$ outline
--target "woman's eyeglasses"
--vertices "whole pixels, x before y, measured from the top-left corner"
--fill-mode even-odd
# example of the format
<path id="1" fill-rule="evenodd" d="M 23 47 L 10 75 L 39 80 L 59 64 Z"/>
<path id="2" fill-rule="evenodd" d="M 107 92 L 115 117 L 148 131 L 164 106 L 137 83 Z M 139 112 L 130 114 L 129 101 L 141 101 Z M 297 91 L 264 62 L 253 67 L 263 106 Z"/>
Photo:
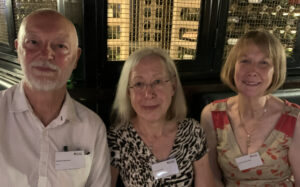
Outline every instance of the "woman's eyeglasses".
<path id="1" fill-rule="evenodd" d="M 166 83 L 170 81 L 170 79 L 165 80 L 159 79 L 157 79 L 155 80 L 150 83 L 149 84 L 141 81 L 137 81 L 128 87 L 138 92 L 141 92 L 145 90 L 147 86 L 149 86 L 154 90 L 158 90 L 163 88 L 165 84 Z"/>

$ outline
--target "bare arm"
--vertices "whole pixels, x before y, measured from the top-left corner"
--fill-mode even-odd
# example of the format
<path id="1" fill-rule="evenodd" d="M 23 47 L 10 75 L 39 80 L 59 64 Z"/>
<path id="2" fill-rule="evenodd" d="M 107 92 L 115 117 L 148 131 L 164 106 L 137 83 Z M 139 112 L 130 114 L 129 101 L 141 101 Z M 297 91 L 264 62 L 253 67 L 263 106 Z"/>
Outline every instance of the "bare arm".
<path id="1" fill-rule="evenodd" d="M 299 150 L 300 144 L 300 115 L 299 113 L 297 120 L 295 130 L 292 141 L 292 143 L 289 150 L 289 161 L 291 165 L 295 181 L 295 186 L 298 187 L 300 186 L 300 156 L 299 158 L 300 152 L 300 148 Z"/>
<path id="2" fill-rule="evenodd" d="M 111 166 L 111 187 L 116 187 L 118 177 L 119 173 L 119 169 L 115 167 Z"/>
<path id="3" fill-rule="evenodd" d="M 222 179 L 222 176 L 218 165 L 217 158 L 217 152 L 216 148 L 217 144 L 217 139 L 212 119 L 211 112 L 211 104 L 208 104 L 203 110 L 201 114 L 201 122 L 200 122 L 205 131 L 206 135 L 208 148 L 209 150 L 208 154 L 210 167 L 212 172 L 213 172 L 214 177 L 214 181 L 216 181 L 216 185 L 219 187 L 223 187 L 224 186 L 221 179 Z"/>
<path id="4" fill-rule="evenodd" d="M 209 165 L 209 163 L 208 154 L 205 154 L 200 160 L 194 161 L 193 165 L 195 176 L 195 187 L 215 187 L 215 181 Z"/>

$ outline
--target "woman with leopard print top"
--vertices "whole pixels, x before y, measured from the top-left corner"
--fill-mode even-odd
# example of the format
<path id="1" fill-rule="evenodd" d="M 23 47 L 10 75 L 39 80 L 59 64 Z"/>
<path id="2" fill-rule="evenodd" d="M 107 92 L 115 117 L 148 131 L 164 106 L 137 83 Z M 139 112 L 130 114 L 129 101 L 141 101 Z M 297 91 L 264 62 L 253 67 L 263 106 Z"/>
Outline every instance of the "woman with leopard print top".
<path id="1" fill-rule="evenodd" d="M 168 54 L 161 49 L 153 48 L 145 48 L 132 54 L 124 64 L 119 81 L 115 100 L 113 106 L 114 124 L 109 132 L 108 137 L 109 144 L 111 151 L 111 162 L 112 186 L 116 186 L 116 183 L 119 173 L 125 186 L 193 186 L 202 186 L 207 187 L 214 186 L 214 182 L 208 161 L 206 142 L 204 132 L 196 120 L 185 118 L 186 114 L 186 105 L 183 91 L 175 64 L 168 55 Z"/>

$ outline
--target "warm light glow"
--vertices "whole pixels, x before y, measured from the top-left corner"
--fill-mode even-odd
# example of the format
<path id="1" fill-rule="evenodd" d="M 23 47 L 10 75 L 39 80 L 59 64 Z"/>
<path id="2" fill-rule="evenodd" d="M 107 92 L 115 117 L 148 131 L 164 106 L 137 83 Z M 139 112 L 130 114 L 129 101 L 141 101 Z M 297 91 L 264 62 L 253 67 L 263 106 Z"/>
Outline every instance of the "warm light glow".
<path id="1" fill-rule="evenodd" d="M 294 13 L 294 17 L 296 17 L 300 16 L 300 13 Z"/>
<path id="2" fill-rule="evenodd" d="M 229 38 L 227 42 L 229 45 L 235 45 L 237 43 L 238 39 L 236 38 Z"/>
<path id="3" fill-rule="evenodd" d="M 249 3 L 261 3 L 263 1 L 261 0 L 248 0 Z"/>

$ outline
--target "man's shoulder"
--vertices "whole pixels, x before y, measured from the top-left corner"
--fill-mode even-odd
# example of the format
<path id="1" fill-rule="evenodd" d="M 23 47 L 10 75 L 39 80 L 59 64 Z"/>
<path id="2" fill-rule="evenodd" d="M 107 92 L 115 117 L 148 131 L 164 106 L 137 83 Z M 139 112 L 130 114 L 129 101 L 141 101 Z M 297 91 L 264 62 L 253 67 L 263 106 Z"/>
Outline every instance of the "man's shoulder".
<path id="1" fill-rule="evenodd" d="M 75 106 L 76 113 L 80 119 L 91 121 L 100 124 L 98 123 L 103 124 L 103 122 L 99 115 L 95 112 L 87 107 L 81 103 L 77 101 L 71 97 L 72 102 L 74 103 L 74 108 Z"/>
<path id="2" fill-rule="evenodd" d="M 11 87 L 0 91 L 0 115 L 6 115 L 6 112 L 11 111 L 14 109 L 14 98 L 15 92 L 17 89 L 17 85 L 15 85 Z"/>
<path id="3" fill-rule="evenodd" d="M 12 96 L 14 92 L 16 89 L 16 87 L 19 85 L 15 85 L 11 87 L 0 91 L 0 98 L 3 102 L 3 100 L 8 100 L 6 99 L 12 98 Z"/>

